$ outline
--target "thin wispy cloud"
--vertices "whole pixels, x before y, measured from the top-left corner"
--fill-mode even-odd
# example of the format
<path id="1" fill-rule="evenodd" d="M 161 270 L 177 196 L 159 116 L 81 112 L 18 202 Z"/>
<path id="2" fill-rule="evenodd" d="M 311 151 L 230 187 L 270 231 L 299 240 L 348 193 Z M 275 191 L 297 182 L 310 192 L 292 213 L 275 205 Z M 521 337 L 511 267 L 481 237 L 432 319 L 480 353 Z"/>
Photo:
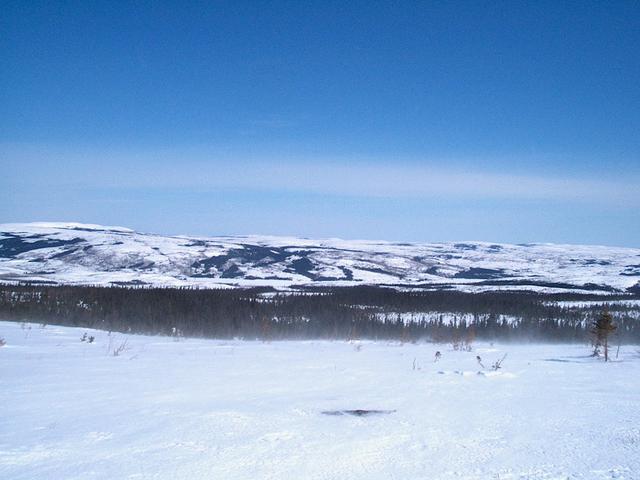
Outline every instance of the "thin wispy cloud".
<path id="1" fill-rule="evenodd" d="M 58 184 L 90 188 L 162 189 L 281 191 L 340 196 L 408 198 L 471 199 L 564 200 L 640 206 L 637 178 L 632 174 L 605 179 L 574 176 L 570 174 L 547 176 L 531 173 L 500 173 L 478 169 L 447 168 L 434 159 L 426 159 L 422 164 L 394 161 L 387 162 L 325 158 L 261 158 L 206 152 L 193 149 L 147 152 L 107 151 L 101 149 L 70 152 L 55 149 L 7 147 L 3 149 L 9 176 L 4 180 L 17 185 L 25 183 L 34 184 L 51 182 L 53 178 Z"/>

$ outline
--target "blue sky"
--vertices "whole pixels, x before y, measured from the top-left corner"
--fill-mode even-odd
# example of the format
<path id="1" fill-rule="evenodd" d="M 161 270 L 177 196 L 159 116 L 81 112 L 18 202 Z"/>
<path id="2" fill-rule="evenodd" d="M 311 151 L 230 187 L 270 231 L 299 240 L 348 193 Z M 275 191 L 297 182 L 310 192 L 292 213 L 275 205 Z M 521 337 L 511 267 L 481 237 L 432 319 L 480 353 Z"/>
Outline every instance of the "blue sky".
<path id="1" fill-rule="evenodd" d="M 0 222 L 53 220 L 116 224 L 152 232 L 212 235 L 258 233 L 309 236 L 426 241 L 468 240 L 585 243 L 640 246 L 640 3 L 630 2 L 3 2 L 0 17 L 0 188 Z"/>

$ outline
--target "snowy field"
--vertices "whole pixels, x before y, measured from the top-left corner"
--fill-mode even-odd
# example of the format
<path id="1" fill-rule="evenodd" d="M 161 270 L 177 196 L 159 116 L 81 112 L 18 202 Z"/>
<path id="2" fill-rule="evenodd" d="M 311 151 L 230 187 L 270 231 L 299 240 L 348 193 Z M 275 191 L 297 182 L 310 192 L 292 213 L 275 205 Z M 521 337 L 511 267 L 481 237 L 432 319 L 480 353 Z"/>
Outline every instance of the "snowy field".
<path id="1" fill-rule="evenodd" d="M 640 347 L 622 347 L 617 361 L 608 364 L 589 358 L 587 345 L 477 345 L 473 352 L 455 352 L 446 345 L 326 342 L 250 342 L 189 339 L 177 342 L 161 337 L 129 336 L 69 328 L 0 322 L 0 335 L 8 343 L 0 349 L 0 478 L 13 480 L 116 479 L 480 479 L 640 479 Z M 382 409 L 391 413 L 370 416 L 326 415 L 321 412 L 347 409 Z M 508 353 L 502 370 L 479 375 L 478 354 L 486 366 Z M 93 344 L 79 341 L 85 331 L 97 338 Z M 111 353 L 127 339 L 126 349 L 116 357 Z M 434 364 L 435 350 L 442 351 L 442 360 Z"/>

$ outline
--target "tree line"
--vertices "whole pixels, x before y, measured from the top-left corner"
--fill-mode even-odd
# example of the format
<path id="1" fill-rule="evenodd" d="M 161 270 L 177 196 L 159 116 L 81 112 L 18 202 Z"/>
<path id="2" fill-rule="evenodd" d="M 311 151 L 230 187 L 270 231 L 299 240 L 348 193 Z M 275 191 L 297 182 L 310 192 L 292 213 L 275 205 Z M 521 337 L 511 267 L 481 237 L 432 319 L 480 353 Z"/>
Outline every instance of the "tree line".
<path id="1" fill-rule="evenodd" d="M 534 293 L 497 291 L 477 293 L 441 290 L 419 290 L 405 291 L 381 287 L 304 288 L 287 292 L 279 292 L 268 288 L 218 289 L 126 287 L 22 285 L 0 285 L 0 319 L 64 325 L 134 333 L 171 335 L 178 331 L 186 336 L 218 338 L 236 338 L 270 340 L 293 339 L 369 339 L 410 341 L 427 340 L 442 342 L 469 341 L 473 339 L 511 341 L 585 342 L 590 338 L 590 327 L 603 308 L 599 306 L 566 307 L 556 302 L 570 300 L 576 301 L 629 299 L 640 297 Z M 640 306 L 612 303 L 608 307 L 616 322 L 618 341 L 640 344 Z"/>

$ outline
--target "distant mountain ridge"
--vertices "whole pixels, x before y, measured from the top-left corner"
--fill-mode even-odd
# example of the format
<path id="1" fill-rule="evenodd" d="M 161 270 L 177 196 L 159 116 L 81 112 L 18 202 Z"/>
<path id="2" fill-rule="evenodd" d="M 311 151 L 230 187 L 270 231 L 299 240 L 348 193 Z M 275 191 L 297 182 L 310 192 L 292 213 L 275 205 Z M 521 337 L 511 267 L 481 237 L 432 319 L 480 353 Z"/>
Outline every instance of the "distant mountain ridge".
<path id="1" fill-rule="evenodd" d="M 401 243 L 337 239 L 315 240 L 290 237 L 250 236 L 199 237 L 169 236 L 141 233 L 125 228 L 76 223 L 25 223 L 21 224 L 0 224 L 0 282 L 24 282 L 66 284 L 118 285 L 132 284 L 162 286 L 227 287 L 268 286 L 283 288 L 306 285 L 340 286 L 363 285 L 388 285 L 400 288 L 416 287 L 476 291 L 502 289 L 565 291 L 631 292 L 640 290 L 640 249 L 632 248 L 574 245 L 534 244 L 515 245 L 480 242 L 440 243 Z"/>

